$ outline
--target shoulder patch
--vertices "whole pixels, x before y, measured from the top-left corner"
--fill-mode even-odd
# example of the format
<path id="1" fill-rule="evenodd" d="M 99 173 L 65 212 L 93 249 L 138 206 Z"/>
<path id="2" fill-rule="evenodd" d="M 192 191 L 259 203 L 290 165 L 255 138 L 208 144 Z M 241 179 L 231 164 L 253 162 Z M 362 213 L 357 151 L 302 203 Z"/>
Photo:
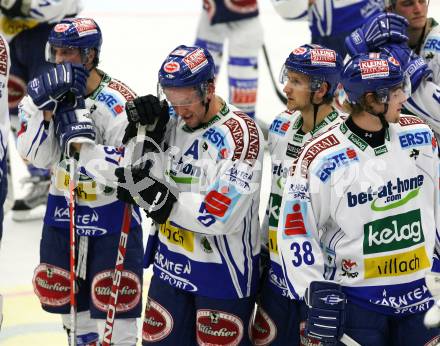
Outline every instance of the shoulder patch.
<path id="1" fill-rule="evenodd" d="M 260 148 L 260 141 L 258 129 L 255 122 L 248 116 L 244 113 L 240 112 L 233 112 L 237 115 L 242 119 L 243 119 L 246 124 L 248 131 L 249 141 L 245 157 L 245 161 L 252 166 L 254 162 L 257 158 L 259 154 Z"/>
<path id="2" fill-rule="evenodd" d="M 244 143 L 243 138 L 244 132 L 242 127 L 239 121 L 233 118 L 230 118 L 224 122 L 223 125 L 224 125 L 230 130 L 235 146 L 234 153 L 232 159 L 233 160 L 238 160 L 241 156 L 244 147 Z"/>
<path id="3" fill-rule="evenodd" d="M 340 143 L 336 136 L 332 133 L 325 136 L 320 136 L 316 142 L 309 144 L 311 145 L 304 149 L 306 150 L 301 162 L 301 175 L 306 178 L 307 172 L 310 165 L 317 155 L 326 150 Z"/>
<path id="4" fill-rule="evenodd" d="M 7 48 L 6 43 L 3 37 L 0 36 L 0 74 L 7 76 L 9 68 L 8 63 L 8 52 Z"/>
<path id="5" fill-rule="evenodd" d="M 415 116 L 401 116 L 399 120 L 399 125 L 402 126 L 408 126 L 420 124 L 425 124 L 425 122 L 421 119 Z"/>
<path id="6" fill-rule="evenodd" d="M 114 79 L 113 79 L 108 83 L 108 87 L 111 89 L 118 91 L 126 100 L 127 101 L 133 100 L 136 96 L 136 94 L 126 85 L 118 80 Z"/>

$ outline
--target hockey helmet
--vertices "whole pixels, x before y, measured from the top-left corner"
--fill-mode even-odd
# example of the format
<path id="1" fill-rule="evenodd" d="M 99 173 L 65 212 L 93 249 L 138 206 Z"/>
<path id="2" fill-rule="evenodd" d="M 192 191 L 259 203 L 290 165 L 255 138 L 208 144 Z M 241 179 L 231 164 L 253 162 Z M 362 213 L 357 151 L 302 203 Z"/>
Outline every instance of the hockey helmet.
<path id="1" fill-rule="evenodd" d="M 311 91 L 317 91 L 323 82 L 328 82 L 330 86 L 326 95 L 333 95 L 340 79 L 340 75 L 343 65 L 342 59 L 339 54 L 335 51 L 316 44 L 305 44 L 293 50 L 287 58 L 281 70 L 280 77 L 280 81 L 283 85 L 287 81 L 288 71 L 293 71 L 305 74 L 310 77 L 311 82 L 310 87 Z"/>
<path id="2" fill-rule="evenodd" d="M 181 87 L 196 86 L 215 78 L 215 66 L 213 58 L 207 49 L 199 47 L 194 47 L 181 45 L 177 47 L 170 53 L 162 64 L 158 74 L 159 84 L 163 87 Z"/>
<path id="3" fill-rule="evenodd" d="M 383 52 L 379 53 L 359 54 L 352 57 L 345 65 L 342 72 L 341 82 L 346 93 L 348 102 L 353 104 L 359 102 L 364 94 L 371 92 L 376 94 L 381 103 L 388 103 L 390 92 L 394 88 L 400 85 L 407 96 L 410 94 L 411 87 L 409 79 L 405 76 L 400 64 L 392 55 Z"/>
<path id="4" fill-rule="evenodd" d="M 164 89 L 169 88 L 173 88 L 194 87 L 195 91 L 197 95 L 194 95 L 193 101 L 184 101 L 180 102 L 174 101 L 173 104 L 189 104 L 193 102 L 200 102 L 200 98 L 203 101 L 207 93 L 208 83 L 215 79 L 215 64 L 211 55 L 206 48 L 180 45 L 173 50 L 166 58 L 162 64 L 158 74 L 158 94 L 161 99 L 166 97 Z"/>
<path id="5" fill-rule="evenodd" d="M 96 53 L 94 62 L 94 66 L 98 65 L 100 51 L 102 43 L 102 35 L 101 30 L 98 25 L 93 19 L 87 18 L 67 18 L 60 21 L 52 30 L 49 35 L 48 41 L 46 45 L 46 61 L 55 63 L 55 53 L 53 48 L 56 47 L 79 48 L 84 63 L 90 49 L 95 49 Z"/>

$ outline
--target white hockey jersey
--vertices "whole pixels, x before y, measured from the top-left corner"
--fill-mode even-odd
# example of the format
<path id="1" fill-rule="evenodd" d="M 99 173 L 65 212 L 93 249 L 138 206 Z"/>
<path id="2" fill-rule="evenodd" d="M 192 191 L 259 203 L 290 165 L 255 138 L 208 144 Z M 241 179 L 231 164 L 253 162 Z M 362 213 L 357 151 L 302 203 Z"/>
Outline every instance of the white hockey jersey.
<path id="1" fill-rule="evenodd" d="M 262 226 L 262 243 L 267 245 L 270 256 L 270 267 L 268 273 L 269 282 L 273 289 L 283 296 L 288 297 L 288 290 L 282 270 L 278 254 L 277 241 L 277 230 L 280 210 L 285 181 L 294 160 L 298 158 L 301 152 L 302 146 L 313 136 L 326 131 L 331 127 L 343 121 L 336 110 L 330 113 L 318 124 L 314 130 L 306 134 L 302 133 L 301 129 L 303 122 L 302 114 L 298 111 L 294 112 L 290 112 L 286 110 L 276 117 L 269 128 L 268 143 L 272 163 L 271 170 L 272 174 L 270 194 L 265 217 Z"/>
<path id="2" fill-rule="evenodd" d="M 438 236 L 435 229 L 439 229 L 439 164 L 437 143 L 430 129 L 419 118 L 412 116 L 402 116 L 398 124 L 389 124 L 384 145 L 373 149 L 362 139 L 350 131 L 344 123 L 318 137 L 305 147 L 297 163 L 295 174 L 287 179 L 283 196 L 278 233 L 278 245 L 284 272 L 287 278 L 289 290 L 292 296 L 300 298 L 311 281 L 325 278 L 340 283 L 349 300 L 368 309 L 391 315 L 404 315 L 426 311 L 432 304 L 432 299 L 425 284 L 424 275 L 431 268 L 434 249 Z"/>
<path id="3" fill-rule="evenodd" d="M 171 286 L 199 295 L 217 298 L 231 299 L 248 297 L 256 292 L 259 274 L 260 230 L 258 213 L 263 151 L 263 133 L 252 119 L 232 106 L 224 102 L 220 111 L 209 123 L 200 128 L 193 130 L 186 126 L 180 117 L 173 116 L 168 126 L 171 130 L 170 137 L 165 141 L 169 144 L 167 166 L 164 170 L 168 179 L 174 183 L 179 192 L 178 198 L 166 223 L 159 225 L 158 242 L 153 261 L 153 269 L 156 276 Z"/>
<path id="4" fill-rule="evenodd" d="M 429 19 L 431 24 L 428 26 L 432 29 L 427 34 L 423 44 L 419 55 L 428 63 L 429 68 L 432 72 L 431 76 L 423 80 L 405 104 L 405 107 L 412 113 L 417 115 L 423 119 L 432 127 L 438 139 L 440 135 L 440 73 L 440 27 L 433 19 Z"/>
<path id="5" fill-rule="evenodd" d="M 118 148 L 122 143 L 122 138 L 128 123 L 125 108 L 126 101 L 134 99 L 135 95 L 126 85 L 101 72 L 103 77 L 99 87 L 85 100 L 89 115 L 96 128 L 96 145 L 83 145 L 81 150 L 78 164 L 80 172 L 79 181 L 77 185 L 76 226 L 78 235 L 93 236 L 100 236 L 106 234 L 120 232 L 123 218 L 124 203 L 117 199 L 115 186 L 110 183 L 115 181 L 114 171 L 119 165 L 124 155 L 124 148 Z M 43 120 L 43 112 L 37 109 L 30 97 L 26 96 L 21 102 L 19 108 L 19 116 L 22 123 L 22 128 L 18 134 L 17 147 L 21 156 L 39 168 L 52 168 L 51 182 L 44 223 L 57 228 L 69 230 L 68 188 L 69 184 L 68 160 L 62 160 L 61 150 L 54 132 L 54 124 L 52 120 L 48 123 Z M 133 208 L 132 227 L 141 223 L 138 208 Z M 102 176 L 102 172 L 107 172 L 107 177 Z"/>
<path id="6" fill-rule="evenodd" d="M 74 16 L 82 10 L 82 5 L 81 0 L 32 0 L 30 1 L 29 17 L 21 18 L 9 18 L 0 14 L 0 31 L 6 38 L 9 43 L 10 41 L 23 30 L 30 29 L 36 26 L 40 23 L 46 22 L 51 23 L 55 23 L 67 16 Z"/>

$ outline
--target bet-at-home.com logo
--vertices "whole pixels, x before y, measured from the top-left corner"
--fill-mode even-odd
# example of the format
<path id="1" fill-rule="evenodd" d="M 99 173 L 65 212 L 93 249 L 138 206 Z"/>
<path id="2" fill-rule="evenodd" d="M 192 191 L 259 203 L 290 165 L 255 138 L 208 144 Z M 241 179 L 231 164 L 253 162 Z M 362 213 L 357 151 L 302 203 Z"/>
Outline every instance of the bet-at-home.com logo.
<path id="1" fill-rule="evenodd" d="M 377 189 L 372 189 L 371 187 L 365 192 L 356 193 L 348 192 L 347 195 L 347 203 L 350 208 L 367 203 L 371 203 L 370 208 L 374 211 L 381 212 L 400 207 L 418 196 L 420 188 L 421 188 L 424 182 L 424 175 L 419 175 L 417 176 L 406 179 L 398 178 L 394 181 L 389 181 L 385 184 Z"/>
<path id="2" fill-rule="evenodd" d="M 373 221 L 364 225 L 364 242 L 363 246 L 364 250 L 364 254 L 369 254 L 386 252 L 410 247 L 423 242 L 424 242 L 424 238 L 421 220 L 420 209 L 409 211 L 409 212 L 388 217 Z"/>

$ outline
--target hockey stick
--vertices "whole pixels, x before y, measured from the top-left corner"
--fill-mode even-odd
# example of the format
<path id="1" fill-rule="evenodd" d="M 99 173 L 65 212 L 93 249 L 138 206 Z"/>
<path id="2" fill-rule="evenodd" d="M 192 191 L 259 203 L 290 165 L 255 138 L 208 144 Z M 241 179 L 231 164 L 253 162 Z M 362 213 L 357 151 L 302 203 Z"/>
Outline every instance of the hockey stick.
<path id="1" fill-rule="evenodd" d="M 343 335 L 339 341 L 340 341 L 344 344 L 348 346 L 361 346 L 361 344 L 360 344 L 356 341 L 346 334 L 343 334 Z"/>
<path id="2" fill-rule="evenodd" d="M 77 346 L 76 333 L 76 280 L 75 263 L 76 239 L 75 241 L 76 233 L 75 227 L 76 221 L 75 222 L 76 193 L 76 189 L 75 185 L 76 179 L 76 158 L 72 157 L 70 161 L 69 168 L 69 202 L 70 224 L 69 234 L 70 242 L 69 240 L 70 254 L 70 320 L 71 324 L 70 329 L 70 346 Z"/>
<path id="3" fill-rule="evenodd" d="M 273 87 L 280 101 L 285 105 L 287 104 L 287 99 L 283 93 L 278 88 L 277 83 L 273 75 L 273 73 L 269 57 L 266 46 L 267 45 L 263 44 L 262 47 L 265 60 Z"/>
<path id="4" fill-rule="evenodd" d="M 130 231 L 132 212 L 132 205 L 126 202 L 124 209 L 120 240 L 119 243 L 116 263 L 112 281 L 112 286 L 107 309 L 106 320 L 104 330 L 102 346 L 110 346 L 112 338 L 113 328 L 116 312 L 117 303 L 119 292 L 119 288 L 124 268 L 124 263 L 126 251 L 128 236 Z M 136 143 L 138 145 L 144 142 L 146 130 L 145 126 L 139 126 L 137 134 Z M 133 157 L 136 159 L 142 155 L 143 144 L 138 147 L 135 145 L 135 149 L 140 147 L 141 154 L 133 153 Z"/>

